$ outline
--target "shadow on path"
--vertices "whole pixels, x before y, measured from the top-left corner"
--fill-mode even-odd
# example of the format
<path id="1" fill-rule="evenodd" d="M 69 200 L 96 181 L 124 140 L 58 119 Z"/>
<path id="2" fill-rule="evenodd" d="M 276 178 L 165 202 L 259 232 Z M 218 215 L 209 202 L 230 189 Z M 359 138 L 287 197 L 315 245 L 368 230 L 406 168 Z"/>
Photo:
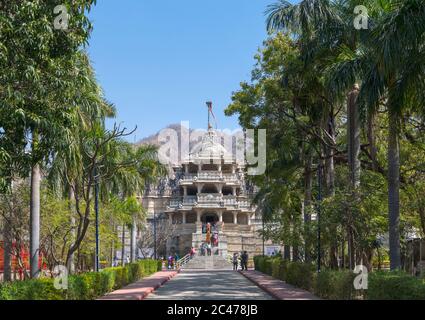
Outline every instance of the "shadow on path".
<path id="1" fill-rule="evenodd" d="M 270 300 L 274 298 L 268 294 L 239 273 L 232 271 L 195 271 L 185 270 L 154 292 L 147 296 L 146 300 Z"/>

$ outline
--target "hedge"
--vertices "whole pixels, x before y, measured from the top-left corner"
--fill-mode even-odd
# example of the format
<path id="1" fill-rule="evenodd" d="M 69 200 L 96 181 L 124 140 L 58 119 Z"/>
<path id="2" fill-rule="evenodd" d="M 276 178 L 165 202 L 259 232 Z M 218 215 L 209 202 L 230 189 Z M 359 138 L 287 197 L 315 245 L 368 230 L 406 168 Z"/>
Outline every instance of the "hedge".
<path id="1" fill-rule="evenodd" d="M 54 288 L 54 279 L 46 278 L 18 281 L 8 283 L 0 284 L 0 300 L 92 300 L 104 295 L 112 291 L 123 287 L 142 278 L 162 269 L 162 262 L 155 260 L 140 260 L 139 262 L 128 264 L 124 267 L 107 268 L 99 272 L 90 272 L 77 275 L 71 275 L 68 279 L 68 290 L 58 290 Z"/>
<path id="2" fill-rule="evenodd" d="M 320 298 L 334 300 L 348 300 L 357 299 L 361 294 L 363 299 L 376 300 L 425 300 L 425 279 L 419 279 L 402 272 L 373 272 L 368 274 L 368 289 L 360 291 L 354 289 L 354 280 L 357 275 L 350 271 L 346 270 L 322 270 L 319 274 L 314 270 L 314 266 L 310 264 L 298 262 L 291 262 L 278 258 L 255 256 L 254 261 L 256 270 L 270 275 L 287 283 L 304 289 L 312 292 Z"/>
<path id="3" fill-rule="evenodd" d="M 367 299 L 372 300 L 425 300 L 425 279 L 420 279 L 402 272 L 381 272 L 375 272 L 369 275 L 369 284 L 368 289 L 366 292 Z"/>
<path id="4" fill-rule="evenodd" d="M 353 284 L 356 275 L 354 273 L 347 270 L 336 271 L 330 270 L 325 270 L 314 276 L 313 286 L 313 292 L 318 296 L 324 299 L 337 300 L 350 300 L 355 299 L 356 295 L 356 291 Z"/>

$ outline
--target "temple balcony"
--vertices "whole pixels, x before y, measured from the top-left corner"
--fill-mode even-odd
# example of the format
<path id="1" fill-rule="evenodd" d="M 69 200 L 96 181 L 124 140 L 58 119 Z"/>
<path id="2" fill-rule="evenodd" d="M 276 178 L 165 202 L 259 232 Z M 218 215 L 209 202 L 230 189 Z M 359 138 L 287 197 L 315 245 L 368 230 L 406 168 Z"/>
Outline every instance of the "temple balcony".
<path id="1" fill-rule="evenodd" d="M 191 183 L 195 182 L 208 182 L 227 183 L 231 184 L 234 183 L 236 184 L 240 182 L 240 178 L 237 174 L 229 173 L 225 173 L 214 171 L 203 171 L 201 172 L 184 174 L 180 182 L 181 185 L 193 184 Z"/>
<path id="2" fill-rule="evenodd" d="M 224 208 L 235 209 L 248 210 L 250 207 L 250 202 L 244 199 L 237 196 L 229 195 L 222 195 L 221 193 L 217 193 L 213 194 L 209 193 L 210 194 L 199 194 L 196 196 L 191 196 L 181 197 L 170 199 L 168 206 L 171 209 L 178 209 L 187 210 L 192 207 L 203 208 Z"/>

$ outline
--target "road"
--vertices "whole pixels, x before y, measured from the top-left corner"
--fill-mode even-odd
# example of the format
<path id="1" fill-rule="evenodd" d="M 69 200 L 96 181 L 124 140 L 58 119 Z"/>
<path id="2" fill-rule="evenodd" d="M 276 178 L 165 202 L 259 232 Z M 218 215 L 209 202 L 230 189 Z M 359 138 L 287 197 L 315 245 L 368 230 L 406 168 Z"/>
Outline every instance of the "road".
<path id="1" fill-rule="evenodd" d="M 246 278 L 237 272 L 229 271 L 195 271 L 185 270 L 147 297 L 146 300 L 271 300 L 273 298 Z"/>

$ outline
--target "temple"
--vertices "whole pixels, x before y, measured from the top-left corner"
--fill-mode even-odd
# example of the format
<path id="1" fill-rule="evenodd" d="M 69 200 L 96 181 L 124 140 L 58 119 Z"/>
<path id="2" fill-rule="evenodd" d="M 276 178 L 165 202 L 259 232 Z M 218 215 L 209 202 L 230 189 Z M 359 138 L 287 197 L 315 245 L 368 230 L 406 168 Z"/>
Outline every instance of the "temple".
<path id="1" fill-rule="evenodd" d="M 263 241 L 258 232 L 262 227 L 261 215 L 252 203 L 255 188 L 245 180 L 244 163 L 239 163 L 234 155 L 222 145 L 221 138 L 212 127 L 209 118 L 208 129 L 200 142 L 192 147 L 188 156 L 181 160 L 180 164 L 172 168 L 173 178 L 166 182 L 166 187 L 161 190 L 147 190 L 143 198 L 143 204 L 147 211 L 149 220 L 154 224 L 159 217 L 166 220 L 173 230 L 165 244 L 165 248 L 158 248 L 159 254 L 183 256 L 189 252 L 192 247 L 201 252 L 210 244 L 213 254 L 226 257 L 236 252 L 247 251 L 250 257 L 263 253 Z"/>

